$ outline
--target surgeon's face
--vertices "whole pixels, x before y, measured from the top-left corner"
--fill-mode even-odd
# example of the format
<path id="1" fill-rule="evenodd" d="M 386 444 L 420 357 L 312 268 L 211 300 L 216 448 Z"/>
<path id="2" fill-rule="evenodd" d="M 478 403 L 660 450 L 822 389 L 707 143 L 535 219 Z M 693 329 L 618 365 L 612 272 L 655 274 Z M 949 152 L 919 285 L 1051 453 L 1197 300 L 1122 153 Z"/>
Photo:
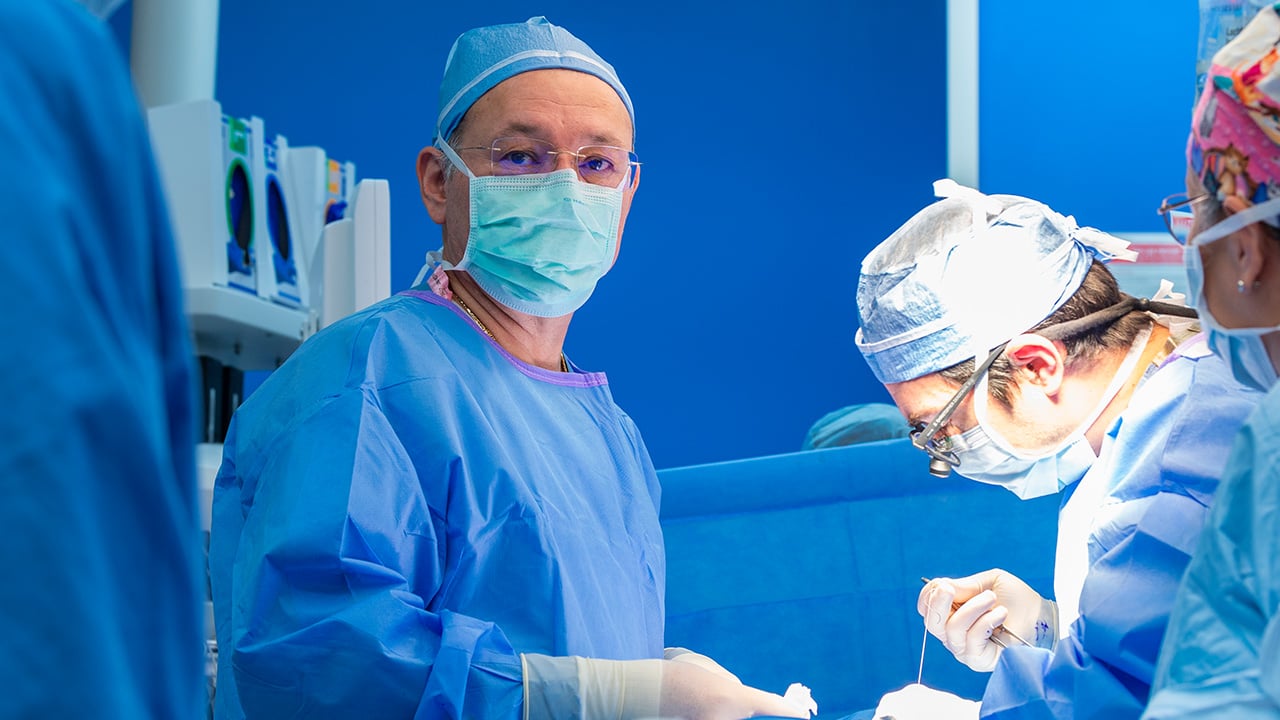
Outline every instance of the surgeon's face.
<path id="1" fill-rule="evenodd" d="M 992 397 L 988 397 L 986 416 L 988 425 L 1015 448 L 1028 453 L 1040 452 L 1056 446 L 1069 431 L 1068 425 L 1063 423 L 1060 412 L 1049 412 L 1037 402 L 1036 393 L 1030 388 L 1020 389 L 1015 393 L 1010 407 L 1006 407 Z M 935 373 L 903 382 L 886 384 L 886 388 L 909 425 L 928 424 L 938 415 L 960 388 L 956 382 Z M 974 389 L 962 400 L 939 433 L 944 436 L 960 435 L 978 424 L 973 403 Z"/>
<path id="2" fill-rule="evenodd" d="M 932 374 L 898 383 L 890 383 L 885 386 L 894 402 L 902 413 L 908 425 L 915 426 L 931 422 L 959 389 L 956 383 L 937 374 Z M 944 436 L 958 435 L 977 424 L 972 405 L 972 391 L 952 414 L 939 433 Z"/>
<path id="3" fill-rule="evenodd" d="M 633 132 L 630 117 L 620 97 L 607 83 L 589 74 L 563 69 L 548 69 L 522 73 L 504 81 L 486 93 L 466 112 L 453 146 L 476 176 L 491 175 L 489 148 L 495 138 L 519 136 L 547 141 L 559 149 L 573 151 L 588 145 L 609 145 L 631 150 Z M 438 188 L 431 187 L 434 179 L 424 174 L 424 164 L 420 156 L 419 169 L 424 199 L 432 218 L 443 226 L 445 259 L 455 263 L 461 260 L 469 231 L 469 177 L 458 171 Z M 619 239 L 639 180 L 638 174 L 635 182 L 625 190 L 620 220 Z M 575 159 L 567 153 L 557 156 L 557 170 L 575 167 Z M 422 153 L 438 156 L 439 150 L 428 148 Z"/>

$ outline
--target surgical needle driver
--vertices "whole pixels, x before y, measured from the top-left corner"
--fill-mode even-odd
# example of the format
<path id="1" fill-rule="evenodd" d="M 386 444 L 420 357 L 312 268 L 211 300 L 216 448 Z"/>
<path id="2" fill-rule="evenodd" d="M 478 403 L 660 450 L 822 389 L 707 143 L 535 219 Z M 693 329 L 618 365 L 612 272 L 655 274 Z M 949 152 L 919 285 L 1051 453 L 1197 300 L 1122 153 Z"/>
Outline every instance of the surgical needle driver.
<path id="1" fill-rule="evenodd" d="M 1009 646 L 1006 640 L 999 635 L 1006 635 L 1018 644 L 1029 647 L 1032 645 L 1002 624 L 992 629 L 990 637 L 991 641 L 1001 648 L 1006 648 Z M 951 607 L 952 613 L 961 607 L 961 603 L 957 602 L 953 602 Z M 921 580 L 927 585 L 931 580 L 922 576 Z"/>

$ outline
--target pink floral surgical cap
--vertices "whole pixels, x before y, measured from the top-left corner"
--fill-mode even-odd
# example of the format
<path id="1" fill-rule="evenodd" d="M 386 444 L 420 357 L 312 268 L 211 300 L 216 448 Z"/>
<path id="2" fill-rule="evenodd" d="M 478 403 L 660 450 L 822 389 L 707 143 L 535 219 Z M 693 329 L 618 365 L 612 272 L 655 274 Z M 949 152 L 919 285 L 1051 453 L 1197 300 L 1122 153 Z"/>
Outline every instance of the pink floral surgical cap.
<path id="1" fill-rule="evenodd" d="M 1220 201 L 1235 194 L 1253 205 L 1280 195 L 1280 47 L 1280 3 L 1263 8 L 1240 34 L 1214 56 L 1204 90 L 1194 110 L 1187 152 L 1189 167 Z"/>

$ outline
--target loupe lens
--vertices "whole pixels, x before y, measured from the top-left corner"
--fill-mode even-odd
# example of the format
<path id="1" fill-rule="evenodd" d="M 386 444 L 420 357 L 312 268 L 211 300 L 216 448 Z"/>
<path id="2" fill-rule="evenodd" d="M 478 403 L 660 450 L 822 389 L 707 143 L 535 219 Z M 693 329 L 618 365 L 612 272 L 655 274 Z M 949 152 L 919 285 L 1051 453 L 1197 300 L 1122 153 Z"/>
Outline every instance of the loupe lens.
<path id="1" fill-rule="evenodd" d="M 929 465 L 929 471 L 931 475 L 940 478 L 946 478 L 951 474 L 952 465 L 945 460 L 938 458 L 931 458 Z"/>

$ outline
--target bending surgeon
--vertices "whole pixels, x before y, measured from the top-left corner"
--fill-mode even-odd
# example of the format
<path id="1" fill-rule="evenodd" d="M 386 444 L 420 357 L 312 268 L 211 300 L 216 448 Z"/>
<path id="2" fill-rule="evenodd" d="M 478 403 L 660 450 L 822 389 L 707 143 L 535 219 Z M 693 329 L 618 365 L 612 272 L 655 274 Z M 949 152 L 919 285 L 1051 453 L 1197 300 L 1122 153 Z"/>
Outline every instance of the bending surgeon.
<path id="1" fill-rule="evenodd" d="M 663 647 L 665 556 L 658 516 L 659 483 L 640 433 L 611 397 L 605 374 L 577 369 L 562 353 L 569 321 L 613 263 L 639 179 L 632 103 L 613 68 L 565 29 L 536 17 L 525 23 L 478 28 L 460 35 L 446 60 L 433 146 L 421 150 L 416 167 L 427 212 L 442 227 L 443 247 L 423 270 L 427 282 L 333 325 L 305 344 L 250 397 L 234 417 L 216 487 L 210 557 L 219 653 L 217 718 L 333 717 L 506 718 L 805 715 L 778 696 L 748 687 L 705 655 Z"/>
<path id="2" fill-rule="evenodd" d="M 1277 361 L 1280 357 L 1280 136 L 1274 119 L 1280 115 L 1280 68 L 1276 68 L 1276 46 L 1280 39 L 1280 11 L 1269 5 L 1214 57 L 1205 88 L 1194 111 L 1188 146 L 1187 195 L 1167 200 L 1161 209 L 1193 213 L 1185 256 L 1192 297 L 1207 329 L 1211 348 L 1226 361 L 1238 381 L 1267 393 L 1237 436 L 1224 472 L 1219 495 L 1179 591 L 1160 658 L 1152 699 L 1145 718 L 1274 718 L 1280 716 L 1280 510 L 1280 392 L 1277 388 Z"/>
<path id="3" fill-rule="evenodd" d="M 968 667 L 992 674 L 979 707 L 956 699 L 957 717 L 1137 718 L 1145 704 L 1173 595 L 1204 521 L 1232 436 L 1258 397 L 1239 385 L 1183 318 L 1150 312 L 1189 314 L 1187 308 L 1123 296 L 1101 260 L 1126 254 L 1124 243 L 1024 197 L 985 195 L 943 180 L 935 186 L 943 199 L 923 209 L 864 259 L 857 295 L 861 324 L 856 340 L 862 354 L 914 429 L 912 438 L 936 472 L 954 471 L 973 480 L 1001 486 L 1023 498 L 1062 494 L 1053 602 L 1005 570 L 992 569 L 968 577 L 935 579 L 922 590 L 917 604 L 928 630 Z M 932 694 L 910 685 L 881 702 L 899 718 L 923 716 L 911 706 Z M 956 518 L 957 541 L 962 543 L 964 528 L 993 528 L 984 519 Z M 1031 645 L 1013 641 L 1001 626 Z"/>

